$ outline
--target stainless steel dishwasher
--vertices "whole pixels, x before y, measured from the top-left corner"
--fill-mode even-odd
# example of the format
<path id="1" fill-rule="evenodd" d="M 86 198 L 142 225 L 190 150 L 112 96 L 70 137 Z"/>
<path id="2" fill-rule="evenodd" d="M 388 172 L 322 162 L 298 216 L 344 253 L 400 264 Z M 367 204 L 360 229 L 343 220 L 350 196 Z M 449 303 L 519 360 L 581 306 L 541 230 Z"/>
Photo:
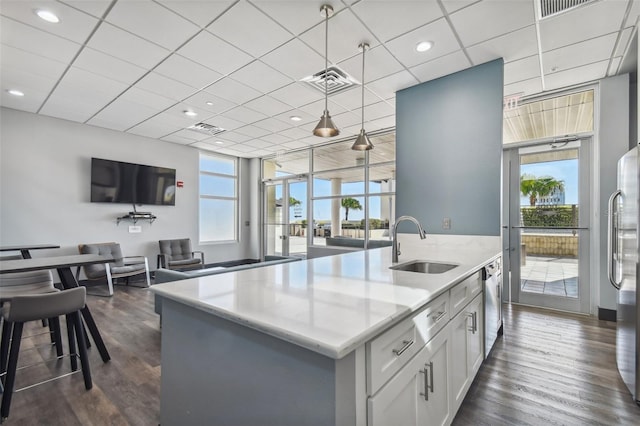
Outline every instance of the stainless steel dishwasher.
<path id="1" fill-rule="evenodd" d="M 490 351 L 498 337 L 503 334 L 502 313 L 502 305 L 501 301 L 502 293 L 502 278 L 501 257 L 486 265 L 483 270 L 484 292 L 485 320 L 485 358 L 489 356 Z"/>

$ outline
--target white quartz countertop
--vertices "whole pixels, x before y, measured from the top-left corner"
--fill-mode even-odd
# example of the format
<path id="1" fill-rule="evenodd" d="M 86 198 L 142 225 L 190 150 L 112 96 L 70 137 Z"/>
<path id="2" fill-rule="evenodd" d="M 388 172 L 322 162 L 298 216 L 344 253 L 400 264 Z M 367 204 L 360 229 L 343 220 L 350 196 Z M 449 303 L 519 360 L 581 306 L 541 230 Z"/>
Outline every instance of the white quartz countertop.
<path id="1" fill-rule="evenodd" d="M 442 274 L 428 274 L 391 270 L 391 248 L 387 247 L 226 273 L 154 285 L 150 289 L 159 295 L 243 325 L 336 359 L 341 358 L 447 290 L 454 284 L 476 271 L 501 253 L 501 237 L 430 235 L 423 241 L 415 234 L 399 234 L 401 253 L 398 264 L 418 259 L 459 264 L 456 268 Z"/>

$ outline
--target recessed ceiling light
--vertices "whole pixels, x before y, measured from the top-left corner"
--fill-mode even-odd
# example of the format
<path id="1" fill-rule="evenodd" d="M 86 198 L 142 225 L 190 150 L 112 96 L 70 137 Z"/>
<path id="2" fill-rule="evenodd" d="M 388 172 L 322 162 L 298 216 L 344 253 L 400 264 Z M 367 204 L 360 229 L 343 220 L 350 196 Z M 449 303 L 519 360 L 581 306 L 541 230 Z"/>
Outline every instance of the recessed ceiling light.
<path id="1" fill-rule="evenodd" d="M 24 93 L 21 91 L 14 89 L 10 89 L 6 91 L 8 92 L 8 93 L 14 96 L 20 97 L 24 96 Z"/>
<path id="2" fill-rule="evenodd" d="M 36 14 L 42 19 L 48 22 L 53 23 L 57 23 L 60 21 L 58 17 L 52 12 L 47 10 L 40 9 L 35 11 Z"/>
<path id="3" fill-rule="evenodd" d="M 293 121 L 301 121 L 301 117 L 297 116 L 292 116 L 289 118 Z"/>
<path id="4" fill-rule="evenodd" d="M 214 104 L 213 102 L 209 101 L 205 102 L 205 104 L 209 106 L 213 106 Z"/>
<path id="5" fill-rule="evenodd" d="M 182 112 L 189 117 L 194 117 L 198 115 L 196 112 L 190 110 L 186 110 Z"/>
<path id="6" fill-rule="evenodd" d="M 223 145 L 225 143 L 222 141 L 215 141 L 215 143 L 219 145 Z"/>
<path id="7" fill-rule="evenodd" d="M 430 41 L 424 41 L 419 43 L 418 43 L 415 48 L 417 52 L 425 52 L 429 50 L 433 47 L 434 43 Z"/>

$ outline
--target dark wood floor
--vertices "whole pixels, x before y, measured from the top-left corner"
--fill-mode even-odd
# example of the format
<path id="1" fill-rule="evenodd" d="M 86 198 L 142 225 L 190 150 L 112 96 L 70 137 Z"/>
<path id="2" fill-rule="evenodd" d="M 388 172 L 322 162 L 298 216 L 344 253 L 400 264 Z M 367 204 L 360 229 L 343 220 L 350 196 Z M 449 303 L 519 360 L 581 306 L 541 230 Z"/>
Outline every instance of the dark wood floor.
<path id="1" fill-rule="evenodd" d="M 615 323 L 586 317 L 527 307 L 505 305 L 505 323 L 504 336 L 497 343 L 490 355 L 481 368 L 462 406 L 453 422 L 454 426 L 477 425 L 640 425 L 640 408 L 636 405 L 617 372 L 615 353 Z"/>
<path id="2" fill-rule="evenodd" d="M 460 411 L 454 421 L 454 425 L 640 425 L 640 407 L 636 406 L 618 375 L 615 365 L 615 324 L 588 318 L 523 307 L 510 307 L 505 311 L 505 336 L 497 344 L 489 358 L 481 368 Z M 113 359 L 105 365 L 93 347 L 89 350 L 94 384 L 92 391 L 85 391 L 81 375 L 77 374 L 15 394 L 7 425 L 159 425 L 160 365 L 160 329 L 157 315 L 153 311 L 153 295 L 146 289 L 117 286 L 114 297 L 88 296 L 88 302 Z M 48 335 L 25 340 L 24 349 L 34 342 L 45 343 L 43 347 L 21 352 L 22 363 L 32 362 L 53 353 L 47 344 Z M 38 375 L 45 379 L 49 375 L 35 367 L 20 372 L 18 386 Z M 50 364 L 49 369 L 68 369 L 68 360 Z M 29 332 L 38 332 L 43 329 L 35 322 L 29 325 Z M 89 289 L 95 293 L 104 289 Z"/>

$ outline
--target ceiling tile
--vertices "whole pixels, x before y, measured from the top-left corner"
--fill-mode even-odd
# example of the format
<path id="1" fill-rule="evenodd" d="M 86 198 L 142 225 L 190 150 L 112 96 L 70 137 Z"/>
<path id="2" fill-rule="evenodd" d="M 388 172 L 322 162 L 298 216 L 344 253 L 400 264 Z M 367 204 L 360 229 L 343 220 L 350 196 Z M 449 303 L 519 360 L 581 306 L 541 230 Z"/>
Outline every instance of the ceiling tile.
<path id="1" fill-rule="evenodd" d="M 262 62 L 257 60 L 238 70 L 229 76 L 235 80 L 255 89 L 263 93 L 268 93 L 291 83 L 292 79 L 279 72 Z"/>
<path id="2" fill-rule="evenodd" d="M 72 67 L 67 72 L 41 110 L 43 114 L 81 122 L 85 121 L 105 106 L 121 93 L 125 91 L 127 86 L 114 80 Z"/>
<path id="3" fill-rule="evenodd" d="M 113 7 L 105 20 L 140 37 L 164 47 L 170 50 L 174 50 L 199 31 L 199 27 L 164 7 L 149 0 L 138 0 L 134 1 L 118 1 Z"/>
<path id="4" fill-rule="evenodd" d="M 422 82 L 432 80 L 470 67 L 471 65 L 465 55 L 460 51 L 458 51 L 436 59 L 427 63 L 419 65 L 410 69 L 411 72 Z"/>
<path id="5" fill-rule="evenodd" d="M 201 89 L 213 83 L 222 77 L 223 75 L 177 54 L 172 54 L 154 69 L 154 71 L 165 76 L 184 83 L 198 89 Z"/>
<path id="6" fill-rule="evenodd" d="M 290 123 L 289 127 L 296 127 L 308 123 L 312 122 L 317 123 L 321 115 L 315 114 L 310 114 L 304 111 L 297 109 L 293 109 L 277 115 L 276 114 L 275 118 L 286 123 Z M 296 116 L 300 118 L 299 122 L 291 120 L 291 116 Z"/>
<path id="7" fill-rule="evenodd" d="M 395 108 L 383 101 L 375 104 L 366 106 L 365 109 L 365 120 L 370 121 L 374 120 L 394 114 L 395 114 Z M 369 131 L 378 130 L 369 128 Z"/>
<path id="8" fill-rule="evenodd" d="M 543 53 L 542 60 L 545 74 L 555 72 L 558 70 L 564 70 L 608 59 L 611 57 L 617 38 L 617 33 L 592 39 Z"/>
<path id="9" fill-rule="evenodd" d="M 578 67 L 572 69 L 551 74 L 545 76 L 545 90 L 554 90 L 572 85 L 596 80 L 604 78 L 606 75 L 609 60 L 603 61 Z"/>
<path id="10" fill-rule="evenodd" d="M 324 15 L 321 11 L 321 6 L 327 1 L 298 1 L 276 0 L 249 0 L 256 6 L 276 21 L 294 35 L 298 35 L 319 23 L 324 21 Z M 337 2 L 332 2 L 331 5 L 334 9 L 334 13 L 342 10 L 345 6 Z"/>
<path id="11" fill-rule="evenodd" d="M 328 58 L 330 64 L 335 64 L 358 54 L 358 45 L 364 41 L 369 43 L 372 48 L 378 44 L 372 33 L 358 20 L 351 10 L 345 9 L 340 12 L 333 15 L 329 20 L 328 31 L 329 35 Z M 314 27 L 300 36 L 300 39 L 310 46 L 324 57 L 325 47 L 325 25 L 321 24 Z M 323 64 L 319 69 L 324 69 Z"/>
<path id="12" fill-rule="evenodd" d="M 112 2 L 112 0 L 59 0 L 59 1 L 91 15 L 97 18 L 101 18 L 105 12 Z"/>
<path id="13" fill-rule="evenodd" d="M 450 13 L 455 12 L 455 11 L 468 6 L 481 0 L 441 0 L 443 4 L 443 5 L 449 14 Z"/>
<path id="14" fill-rule="evenodd" d="M 61 77 L 67 66 L 65 62 L 61 62 L 6 45 L 0 46 L 0 67 L 6 72 L 11 69 L 18 75 L 28 70 L 29 76 L 38 76 L 54 83 Z M 24 82 L 28 84 L 31 77 L 25 77 Z M 0 78 L 4 78 L 6 75 L 0 74 Z M 48 90 L 52 87 L 47 85 Z"/>
<path id="15" fill-rule="evenodd" d="M 222 146 L 210 143 L 206 141 L 199 141 L 201 142 L 196 142 L 191 144 L 192 147 L 204 150 L 216 152 L 219 152 L 224 149 Z"/>
<path id="16" fill-rule="evenodd" d="M 361 126 L 362 122 L 362 119 L 360 111 L 354 112 L 348 112 L 339 114 L 332 117 L 335 124 L 341 129 L 352 126 L 356 125 Z M 366 118 L 366 112 L 365 114 L 365 120 Z"/>
<path id="17" fill-rule="evenodd" d="M 268 118 L 254 123 L 253 125 L 261 128 L 273 133 L 281 131 L 292 127 L 292 125 L 275 118 Z"/>
<path id="18" fill-rule="evenodd" d="M 274 133 L 272 134 L 266 135 L 261 137 L 262 140 L 269 142 L 273 144 L 279 144 L 291 141 L 291 139 L 287 137 L 280 134 Z"/>
<path id="19" fill-rule="evenodd" d="M 324 99 L 305 105 L 299 108 L 301 110 L 309 114 L 317 116 L 318 121 L 322 115 L 325 108 L 325 103 Z M 347 109 L 338 104 L 334 103 L 330 96 L 328 103 L 328 108 L 331 115 L 335 115 L 347 111 Z"/>
<path id="20" fill-rule="evenodd" d="M 362 19 L 367 27 L 382 41 L 387 41 L 391 39 L 421 26 L 428 22 L 434 21 L 443 16 L 442 12 L 437 2 L 433 1 L 418 1 L 412 0 L 408 1 L 404 0 L 396 1 L 362 0 L 353 6 L 352 10 Z"/>
<path id="21" fill-rule="evenodd" d="M 399 72 L 405 68 L 382 46 L 378 46 L 367 50 L 365 54 L 365 71 L 364 73 L 366 82 L 375 80 Z M 360 81 L 362 81 L 362 52 L 360 49 L 360 54 L 340 63 L 338 66 L 349 74 Z"/>
<path id="22" fill-rule="evenodd" d="M 311 89 L 304 83 L 295 82 L 272 92 L 268 95 L 280 101 L 288 104 L 295 108 L 321 99 L 325 96 L 316 90 Z"/>
<path id="23" fill-rule="evenodd" d="M 202 27 L 209 25 L 215 19 L 216 19 L 237 0 L 196 1 L 192 0 L 155 0 L 159 3 Z"/>
<path id="24" fill-rule="evenodd" d="M 454 34 L 444 18 L 430 24 L 426 25 L 386 43 L 387 47 L 394 56 L 403 64 L 407 67 L 411 67 L 450 53 L 459 50 L 460 46 Z M 433 48 L 425 52 L 417 52 L 415 48 L 418 43 L 424 41 L 430 41 L 434 42 Z"/>
<path id="25" fill-rule="evenodd" d="M 291 110 L 291 107 L 267 95 L 260 97 L 246 103 L 245 106 L 259 112 L 271 117 L 284 112 Z"/>
<path id="26" fill-rule="evenodd" d="M 228 131 L 216 136 L 216 138 L 217 138 L 223 141 L 227 141 L 233 144 L 236 144 L 245 142 L 251 139 L 251 137 L 243 134 L 240 134 L 234 131 Z"/>
<path id="27" fill-rule="evenodd" d="M 234 103 L 221 98 L 204 91 L 200 91 L 184 100 L 184 103 L 199 109 L 204 109 L 215 114 L 219 114 L 236 106 Z"/>
<path id="28" fill-rule="evenodd" d="M 225 111 L 225 116 L 243 123 L 248 124 L 267 118 L 267 115 L 242 106 L 238 106 L 226 112 Z"/>
<path id="29" fill-rule="evenodd" d="M 465 46 L 470 46 L 530 25 L 535 23 L 534 1 L 482 1 L 451 14 L 450 18 L 453 26 Z"/>
<path id="30" fill-rule="evenodd" d="M 165 49 L 107 23 L 103 22 L 90 40 L 87 45 L 95 49 L 129 62 L 147 68 L 152 68 L 168 55 L 169 51 Z"/>
<path id="31" fill-rule="evenodd" d="M 596 36 L 608 34 L 619 30 L 626 11 L 627 1 L 610 0 L 593 2 L 564 13 L 541 20 L 539 25 L 541 46 L 543 52 L 592 38 Z M 579 21 L 579 25 L 574 24 Z"/>
<path id="32" fill-rule="evenodd" d="M 253 58 L 230 44 L 211 34 L 208 32 L 204 31 L 192 39 L 177 51 L 179 54 L 204 66 L 223 74 L 228 74 L 251 62 Z"/>
<path id="33" fill-rule="evenodd" d="M 250 100 L 261 96 L 261 93 L 256 90 L 249 87 L 232 79 L 222 79 L 211 85 L 204 90 L 205 92 L 210 93 L 237 104 L 242 104 Z"/>
<path id="34" fill-rule="evenodd" d="M 94 17 L 66 5 L 58 2 L 38 0 L 36 1 L 17 1 L 2 1 L 2 15 L 23 23 L 38 29 L 81 44 L 85 42 L 99 21 Z M 61 21 L 57 23 L 52 23 L 45 21 L 37 16 L 35 10 L 42 9 L 55 13 Z"/>
<path id="35" fill-rule="evenodd" d="M 295 140 L 306 137 L 310 135 L 310 132 L 307 131 L 297 127 L 294 127 L 280 132 L 280 134 Z"/>
<path id="36" fill-rule="evenodd" d="M 387 99 L 395 97 L 395 93 L 399 90 L 416 85 L 420 82 L 410 73 L 406 71 L 403 71 L 378 80 L 366 84 L 366 88 L 372 91 L 383 99 Z"/>
<path id="37" fill-rule="evenodd" d="M 181 129 L 181 126 L 171 122 L 167 121 L 165 115 L 161 114 L 149 119 L 142 123 L 141 123 L 130 129 L 126 132 L 138 135 L 157 139 Z"/>
<path id="38" fill-rule="evenodd" d="M 135 87 L 131 87 L 119 97 L 119 98 L 154 109 L 156 112 L 160 112 L 174 105 L 175 101 L 164 96 L 144 90 Z"/>
<path id="39" fill-rule="evenodd" d="M 223 15 L 212 23 L 207 30 L 231 44 L 244 51 L 249 53 L 255 57 L 259 57 L 283 44 L 292 38 L 291 34 L 285 30 L 273 20 L 250 4 L 245 2 L 238 2 L 229 10 Z M 261 28 L 257 32 L 256 28 Z"/>
<path id="40" fill-rule="evenodd" d="M 612 59 L 610 64 L 608 73 L 607 74 L 608 76 L 612 76 L 616 75 L 618 68 L 619 68 L 622 61 L 622 57 L 617 57 Z"/>
<path id="41" fill-rule="evenodd" d="M 73 65 L 78 68 L 127 84 L 132 84 L 146 73 L 146 69 L 90 48 L 86 47 L 80 52 Z"/>
<path id="42" fill-rule="evenodd" d="M 631 40 L 631 36 L 633 32 L 633 28 L 625 28 L 620 34 L 620 39 L 617 46 L 615 51 L 614 56 L 624 56 L 626 51 L 629 46 Z"/>
<path id="43" fill-rule="evenodd" d="M 139 81 L 136 83 L 136 87 L 158 94 L 177 101 L 181 101 L 192 95 L 197 90 L 192 87 L 175 80 L 165 77 L 154 72 L 151 72 Z"/>
<path id="44" fill-rule="evenodd" d="M 35 113 L 40 107 L 49 94 L 56 81 L 49 81 L 49 87 L 45 88 L 47 81 L 42 81 L 42 77 L 21 72 L 10 71 L 10 72 L 5 71 L 4 68 L 0 68 L 0 104 L 4 107 Z M 25 95 L 21 97 L 10 95 L 7 91 L 11 89 L 22 91 Z"/>
<path id="45" fill-rule="evenodd" d="M 273 144 L 260 139 L 253 139 L 247 142 L 243 145 L 251 146 L 258 149 L 267 149 L 271 148 L 275 145 Z"/>
<path id="46" fill-rule="evenodd" d="M 88 121 L 87 124 L 108 128 L 115 130 L 123 131 L 144 121 L 159 112 L 158 110 L 141 104 L 137 102 L 133 102 L 124 98 L 119 98 L 102 110 Z"/>
<path id="47" fill-rule="evenodd" d="M 178 144 L 183 145 L 190 145 L 196 141 L 196 140 L 189 137 L 183 133 L 174 133 L 169 135 L 168 135 L 161 138 L 161 140 Z"/>
<path id="48" fill-rule="evenodd" d="M 640 14 L 640 2 L 636 1 L 632 1 L 630 10 L 626 20 L 625 23 L 624 27 L 632 27 L 636 26 L 638 18 Z"/>
<path id="49" fill-rule="evenodd" d="M 187 129 L 183 129 L 176 132 L 169 136 L 178 137 L 186 140 L 197 141 L 202 141 L 207 139 L 211 137 L 210 135 Z"/>
<path id="50" fill-rule="evenodd" d="M 348 110 L 360 109 L 362 105 L 362 91 L 361 86 L 357 86 L 349 90 L 331 96 L 331 100 Z M 376 103 L 381 101 L 382 99 L 372 92 L 365 88 L 364 99 L 365 105 Z"/>
<path id="51" fill-rule="evenodd" d="M 371 128 L 380 130 L 395 127 L 395 114 L 389 116 L 380 118 L 370 121 L 367 125 L 367 126 L 371 125 Z"/>
<path id="52" fill-rule="evenodd" d="M 537 39 L 535 25 L 532 25 L 505 35 L 500 36 L 467 48 L 467 52 L 474 64 L 481 64 L 499 58 L 503 58 L 505 62 L 509 62 L 537 54 L 538 53 L 537 44 Z"/>
<path id="53" fill-rule="evenodd" d="M 310 145 L 306 143 L 301 141 L 295 140 L 293 141 L 287 142 L 280 144 L 280 146 L 288 150 L 292 150 L 296 149 L 305 148 L 309 146 Z"/>
<path id="54" fill-rule="evenodd" d="M 68 40 L 31 27 L 4 17 L 0 15 L 0 36 L 3 45 L 10 46 L 34 54 L 61 62 L 69 63 L 75 56 L 81 48 L 80 44 Z"/>
<path id="55" fill-rule="evenodd" d="M 232 119 L 225 115 L 217 115 L 215 116 L 203 121 L 209 124 L 217 126 L 229 131 L 236 129 L 245 125 L 245 123 Z"/>
<path id="56" fill-rule="evenodd" d="M 530 96 L 530 95 L 542 92 L 542 82 L 540 77 L 536 77 L 528 80 L 519 81 L 514 83 L 505 85 L 504 88 L 504 95 L 507 96 L 512 95 L 521 94 L 521 96 Z"/>
<path id="57" fill-rule="evenodd" d="M 507 85 L 519 81 L 523 81 L 540 76 L 540 71 L 539 56 L 535 55 L 530 57 L 508 63 L 504 67 L 504 84 Z"/>
<path id="58" fill-rule="evenodd" d="M 303 78 L 312 75 L 320 70 L 324 70 L 325 66 L 324 57 L 319 54 L 297 39 L 294 39 L 283 46 L 273 51 L 261 58 L 262 61 L 296 81 L 300 81 Z"/>
<path id="59" fill-rule="evenodd" d="M 258 138 L 269 134 L 270 131 L 251 125 L 247 125 L 249 126 L 244 126 L 235 130 L 235 132 L 244 135 L 248 136 L 252 138 Z"/>

